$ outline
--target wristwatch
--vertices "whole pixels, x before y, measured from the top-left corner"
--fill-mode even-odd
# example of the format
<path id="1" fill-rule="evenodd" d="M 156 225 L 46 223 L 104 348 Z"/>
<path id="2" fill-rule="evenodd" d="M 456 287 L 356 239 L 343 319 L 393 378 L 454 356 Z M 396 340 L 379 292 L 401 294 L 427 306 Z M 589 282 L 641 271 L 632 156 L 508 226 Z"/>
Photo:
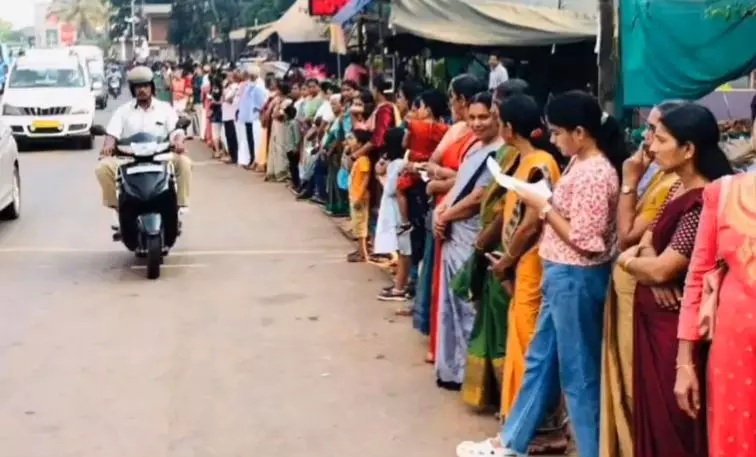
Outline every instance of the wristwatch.
<path id="1" fill-rule="evenodd" d="M 621 188 L 621 194 L 623 195 L 627 195 L 631 194 L 636 191 L 636 188 L 634 186 L 624 185 Z"/>
<path id="2" fill-rule="evenodd" d="M 550 204 L 546 204 L 540 211 L 538 216 L 541 221 L 545 220 L 549 212 L 553 209 L 551 205 Z"/>

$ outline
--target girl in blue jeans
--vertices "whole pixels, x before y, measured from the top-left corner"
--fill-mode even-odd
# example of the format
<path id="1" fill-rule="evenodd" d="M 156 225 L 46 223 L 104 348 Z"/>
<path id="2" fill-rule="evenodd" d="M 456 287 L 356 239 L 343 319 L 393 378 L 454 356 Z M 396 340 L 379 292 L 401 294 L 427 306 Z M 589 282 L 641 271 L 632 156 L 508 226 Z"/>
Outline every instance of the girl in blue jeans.
<path id="1" fill-rule="evenodd" d="M 526 456 L 529 443 L 563 392 L 575 435 L 578 453 L 582 457 L 598 457 L 599 431 L 601 347 L 604 302 L 616 240 L 615 215 L 620 191 L 636 193 L 636 189 L 620 189 L 621 166 L 627 156 L 620 127 L 615 119 L 603 112 L 596 98 L 584 92 L 573 91 L 556 96 L 548 105 L 546 111 L 552 141 L 570 161 L 550 199 L 528 190 L 517 191 L 524 203 L 536 210 L 546 226 L 538 249 L 544 265 L 543 302 L 536 330 L 526 355 L 526 370 L 523 383 L 510 414 L 506 419 L 498 436 L 481 442 L 463 442 L 457 448 L 457 457 L 482 457 Z"/>

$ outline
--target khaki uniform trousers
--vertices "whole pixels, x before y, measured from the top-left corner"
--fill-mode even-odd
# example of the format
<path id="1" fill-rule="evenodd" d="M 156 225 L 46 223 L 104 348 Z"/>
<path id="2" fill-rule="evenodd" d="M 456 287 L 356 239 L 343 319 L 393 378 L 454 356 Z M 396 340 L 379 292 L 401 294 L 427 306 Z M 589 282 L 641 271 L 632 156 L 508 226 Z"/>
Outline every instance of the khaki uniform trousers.
<path id="1" fill-rule="evenodd" d="M 103 204 L 107 207 L 112 208 L 118 208 L 118 203 L 116 192 L 116 180 L 117 170 L 120 165 L 129 161 L 129 159 L 117 157 L 104 157 L 99 160 L 95 170 L 96 175 L 101 187 Z M 171 158 L 176 174 L 178 206 L 187 207 L 189 203 L 189 195 L 192 170 L 192 161 L 184 154 L 177 154 L 173 153 Z"/>

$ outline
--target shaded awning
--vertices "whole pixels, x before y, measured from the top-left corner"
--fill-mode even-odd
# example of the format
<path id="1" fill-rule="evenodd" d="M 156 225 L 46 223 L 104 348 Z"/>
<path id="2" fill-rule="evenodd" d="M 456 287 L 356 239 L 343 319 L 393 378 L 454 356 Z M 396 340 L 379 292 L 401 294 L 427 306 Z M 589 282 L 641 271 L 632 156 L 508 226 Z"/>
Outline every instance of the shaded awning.
<path id="1" fill-rule="evenodd" d="M 344 23 L 350 20 L 359 14 L 375 0 L 349 0 L 349 2 L 337 12 L 337 14 L 333 16 L 331 23 L 336 25 L 343 26 Z"/>
<path id="2" fill-rule="evenodd" d="M 539 46 L 574 42 L 595 38 L 597 33 L 597 18 L 592 15 L 557 9 L 490 0 L 395 0 L 392 4 L 390 23 L 398 34 L 405 33 L 441 42 L 477 46 Z"/>
<path id="3" fill-rule="evenodd" d="M 308 14 L 308 0 L 297 0 L 284 14 L 281 18 L 255 36 L 248 44 L 248 46 L 255 46 L 263 42 L 274 35 L 278 35 L 279 39 L 284 43 L 328 42 L 328 38 L 325 35 L 322 23 Z"/>

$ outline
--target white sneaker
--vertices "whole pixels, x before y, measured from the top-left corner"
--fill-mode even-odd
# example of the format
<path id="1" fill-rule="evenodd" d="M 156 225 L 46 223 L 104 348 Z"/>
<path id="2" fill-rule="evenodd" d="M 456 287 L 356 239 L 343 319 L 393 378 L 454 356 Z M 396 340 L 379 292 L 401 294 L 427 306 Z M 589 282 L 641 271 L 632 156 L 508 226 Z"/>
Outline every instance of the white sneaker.
<path id="1" fill-rule="evenodd" d="M 527 455 L 521 455 L 516 453 L 515 451 L 505 447 L 499 447 L 494 445 L 493 439 L 489 439 L 481 442 L 466 441 L 459 444 L 456 449 L 456 457 L 527 457 Z"/>
<path id="2" fill-rule="evenodd" d="M 179 216 L 185 216 L 189 214 L 190 214 L 190 212 L 189 207 L 179 207 L 179 211 L 178 212 Z"/>

